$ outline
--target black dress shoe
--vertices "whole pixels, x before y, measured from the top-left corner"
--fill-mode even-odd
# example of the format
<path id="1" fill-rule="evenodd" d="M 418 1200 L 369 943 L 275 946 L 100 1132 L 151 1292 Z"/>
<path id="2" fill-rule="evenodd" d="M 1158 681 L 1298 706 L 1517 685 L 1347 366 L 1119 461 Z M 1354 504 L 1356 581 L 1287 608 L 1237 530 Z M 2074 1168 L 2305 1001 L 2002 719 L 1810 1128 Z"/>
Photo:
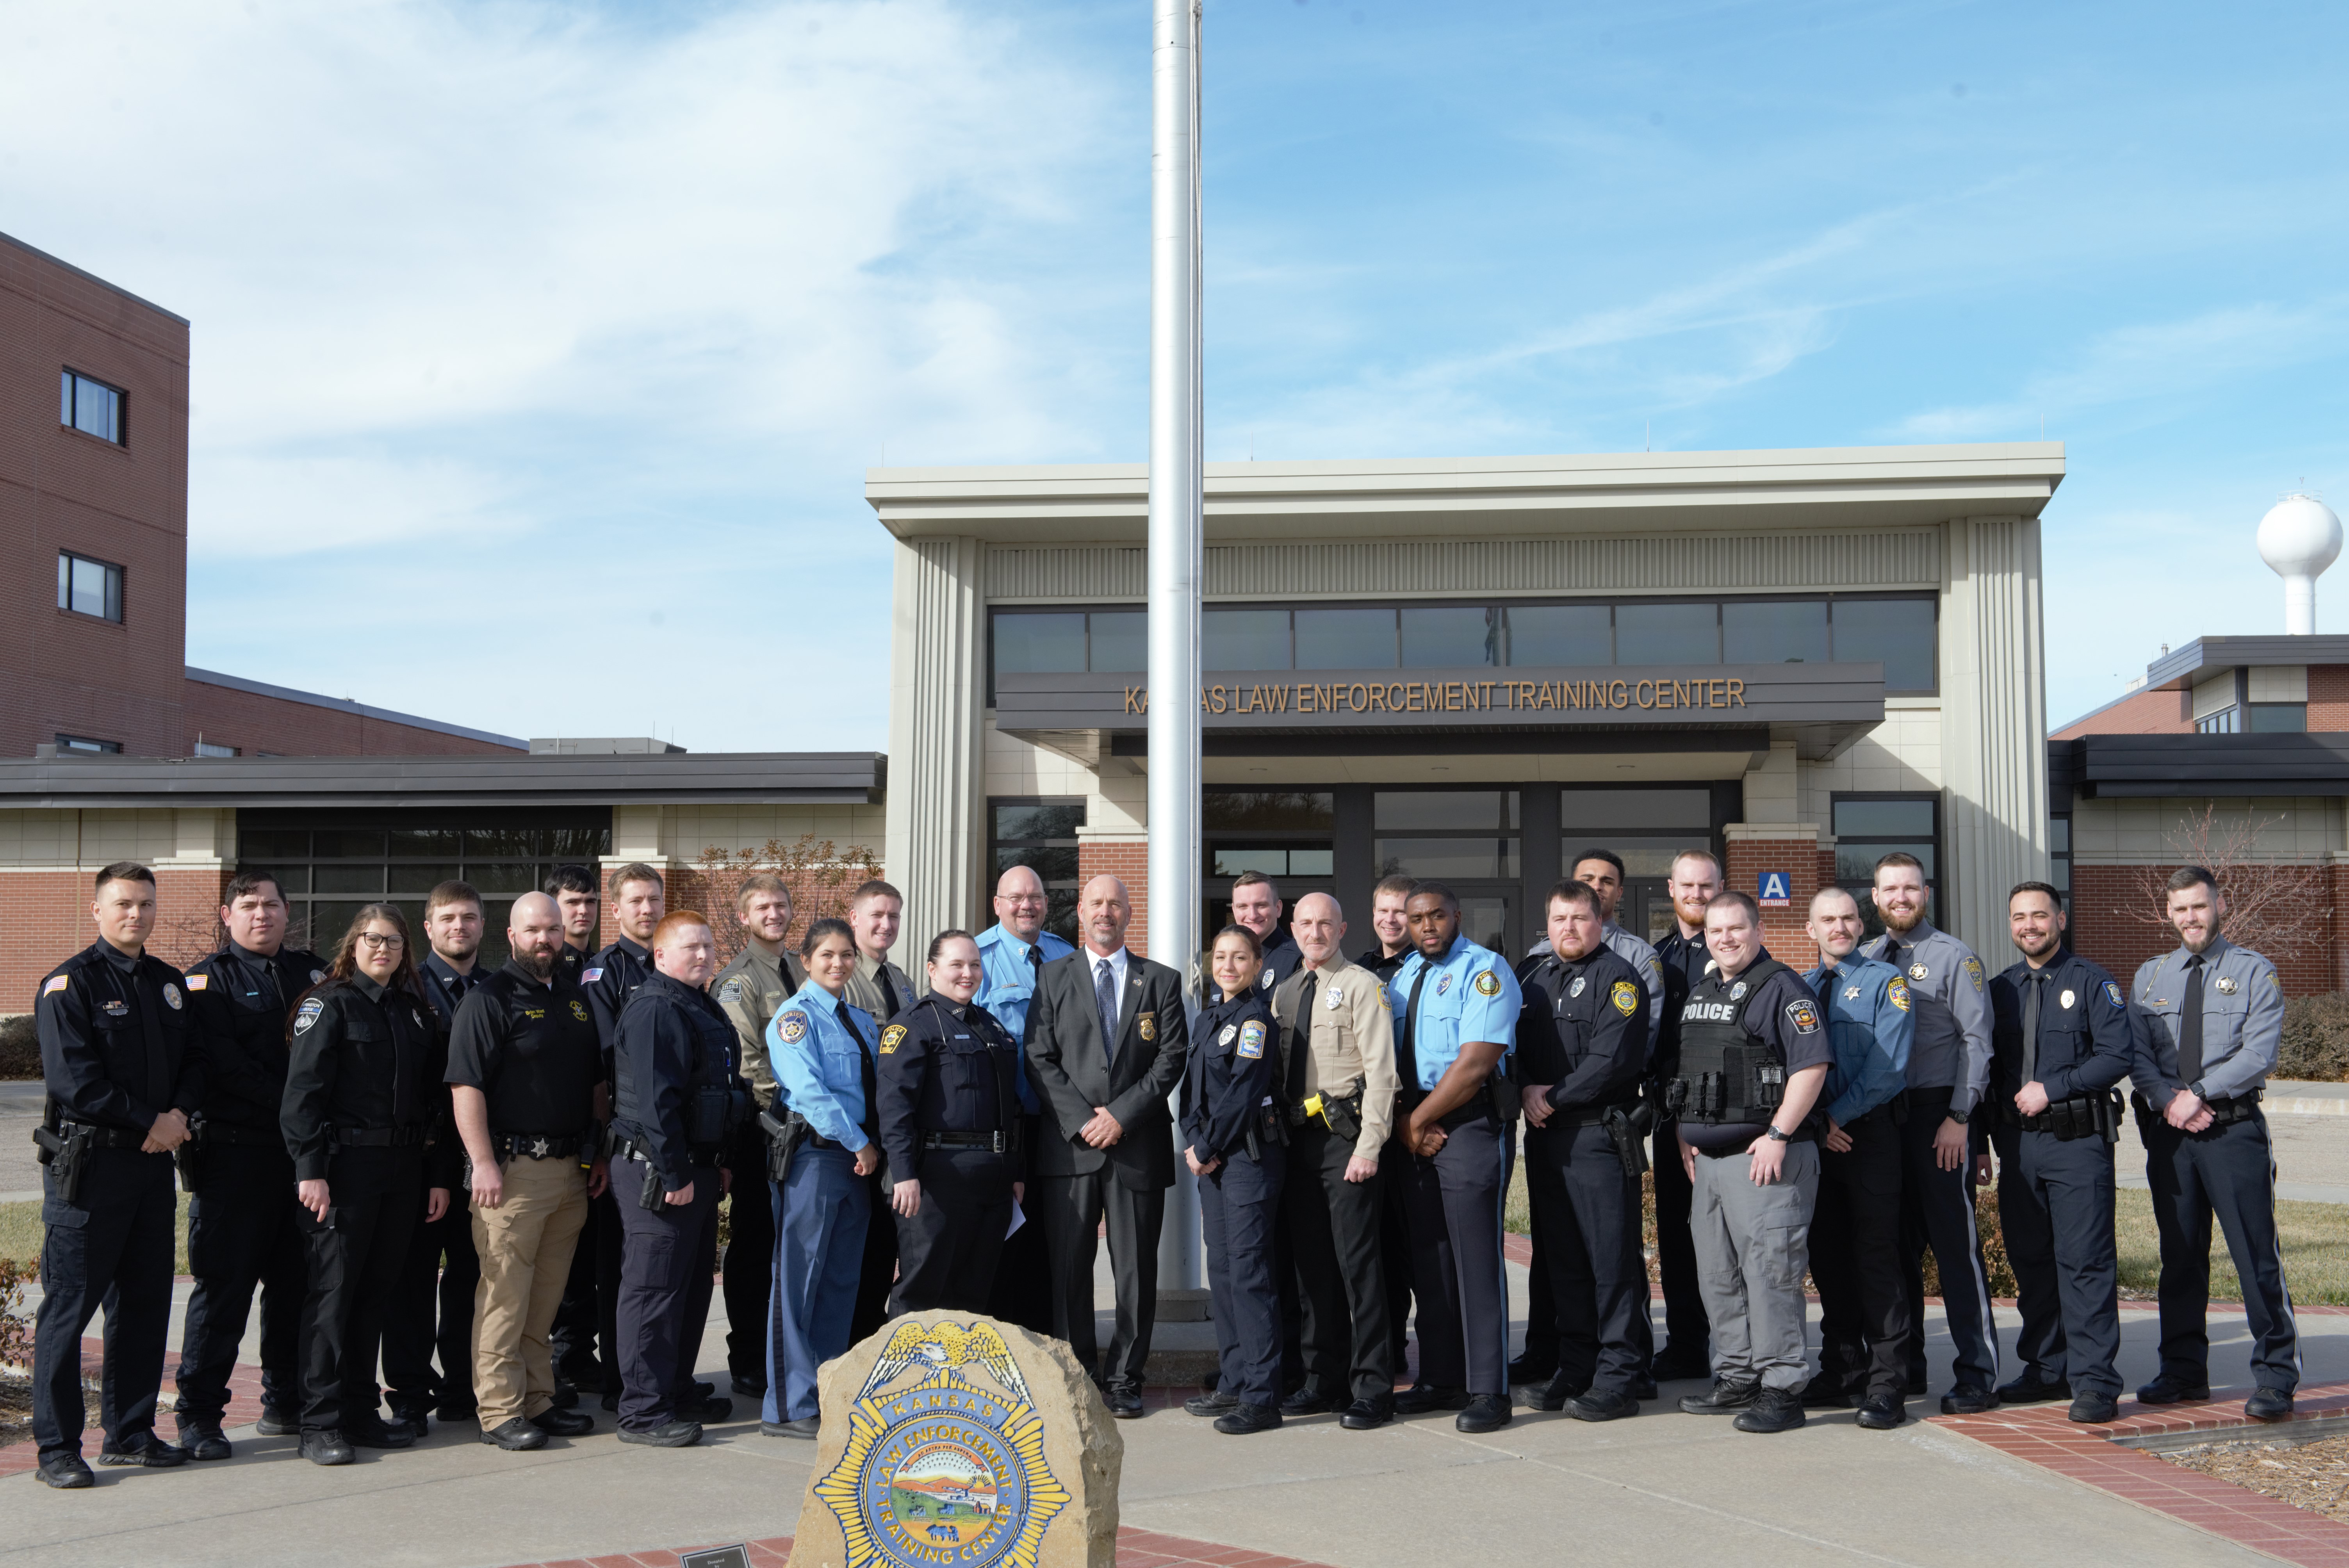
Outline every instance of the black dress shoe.
<path id="1" fill-rule="evenodd" d="M 1538 1358 L 1522 1356 L 1508 1364 L 1506 1370 L 1507 1380 L 1512 1387 L 1548 1383 L 1555 1377 L 1558 1369 L 1555 1358 Z"/>
<path id="2" fill-rule="evenodd" d="M 2074 1392 L 2068 1379 L 2043 1380 L 2034 1373 L 2027 1372 L 1996 1389 L 1997 1398 L 2002 1405 L 2020 1405 L 2072 1399 Z"/>
<path id="3" fill-rule="evenodd" d="M 1347 1430 L 1370 1430 L 1387 1424 L 1392 1420 L 1394 1414 L 1392 1396 L 1354 1400 L 1340 1416 L 1340 1426 Z"/>
<path id="4" fill-rule="evenodd" d="M 1902 1425 L 1906 1418 L 1903 1400 L 1891 1395 L 1878 1395 L 1864 1398 L 1859 1405 L 1856 1424 L 1861 1428 L 1873 1430 L 1889 1430 Z"/>
<path id="5" fill-rule="evenodd" d="M 1759 1390 L 1749 1408 L 1737 1414 L 1732 1425 L 1738 1430 L 1757 1433 L 1775 1433 L 1797 1429 L 1805 1425 L 1806 1418 L 1800 1396 L 1797 1390 L 1764 1387 Z"/>
<path id="6" fill-rule="evenodd" d="M 576 1437 L 594 1432 L 596 1425 L 595 1418 L 586 1413 L 574 1410 L 557 1410 L 550 1408 L 535 1417 L 529 1418 L 529 1424 L 550 1436 Z"/>
<path id="7" fill-rule="evenodd" d="M 1759 1381 L 1735 1382 L 1717 1379 L 1706 1393 L 1684 1397 L 1679 1403 L 1682 1413 L 1701 1415 L 1734 1415 L 1754 1404 L 1760 1391 Z"/>
<path id="8" fill-rule="evenodd" d="M 1238 1408 L 1240 1402 L 1236 1397 L 1218 1390 L 1209 1390 L 1192 1397 L 1185 1402 L 1184 1408 L 1188 1415 L 1204 1418 L 1213 1418 L 1229 1413 Z"/>
<path id="9" fill-rule="evenodd" d="M 1940 1400 L 1941 1413 L 1951 1415 L 1971 1415 L 1986 1413 L 1998 1408 L 2001 1403 L 1999 1394 L 1976 1385 L 1961 1383 L 1953 1387 Z"/>
<path id="10" fill-rule="evenodd" d="M 1704 1355 L 1685 1353 L 1673 1346 L 1656 1355 L 1650 1369 L 1651 1375 L 1657 1382 L 1663 1382 L 1710 1378 L 1712 1371 L 1709 1360 Z"/>
<path id="11" fill-rule="evenodd" d="M 348 1423 L 342 1430 L 345 1439 L 354 1447 L 385 1449 L 403 1449 L 413 1446 L 416 1440 L 412 1432 L 403 1426 L 391 1424 L 377 1418 Z"/>
<path id="12" fill-rule="evenodd" d="M 480 1441 L 507 1451 L 530 1451 L 543 1448 L 547 1439 L 546 1429 L 523 1417 L 513 1417 L 494 1429 L 484 1430 L 480 1434 Z"/>
<path id="13" fill-rule="evenodd" d="M 89 1488 L 94 1485 L 94 1475 L 87 1462 L 78 1453 L 61 1452 L 44 1457 L 39 1460 L 37 1472 L 41 1480 L 47 1486 L 60 1490 Z"/>
<path id="14" fill-rule="evenodd" d="M 1337 1401 L 1310 1388 L 1301 1388 L 1282 1400 L 1278 1407 L 1278 1413 L 1284 1417 L 1301 1417 L 1325 1413 L 1339 1408 Z"/>
<path id="15" fill-rule="evenodd" d="M 1276 1429 L 1282 1424 L 1282 1411 L 1275 1406 L 1240 1403 L 1233 1409 L 1218 1418 L 1214 1424 L 1216 1431 L 1226 1435 L 1246 1435 Z"/>
<path id="16" fill-rule="evenodd" d="M 2146 1405 L 2165 1406 L 2178 1403 L 2207 1401 L 2211 1396 L 2207 1380 L 2199 1384 L 2188 1384 L 2168 1373 L 2162 1373 L 2137 1390 L 2138 1402 Z"/>
<path id="17" fill-rule="evenodd" d="M 734 1374 L 731 1378 L 731 1387 L 734 1395 L 747 1398 L 763 1399 L 767 1387 L 766 1378 L 747 1374 Z"/>
<path id="18" fill-rule="evenodd" d="M 478 1418 L 478 1404 L 468 1399 L 462 1403 L 445 1401 L 434 1408 L 433 1415 L 443 1423 L 460 1423 L 472 1422 Z"/>
<path id="19" fill-rule="evenodd" d="M 1440 1386 L 1420 1383 L 1400 1392 L 1394 1398 L 1395 1413 L 1405 1417 L 1435 1411 L 1464 1411 L 1470 1404 L 1470 1397 L 1464 1387 Z"/>
<path id="20" fill-rule="evenodd" d="M 579 1398 L 577 1388 L 559 1383 L 551 1397 L 550 1408 L 564 1409 L 574 1408 L 577 1405 Z"/>
<path id="21" fill-rule="evenodd" d="M 761 1433 L 765 1436 L 815 1440 L 821 1436 L 821 1417 L 810 1417 L 779 1422 L 761 1421 Z"/>
<path id="22" fill-rule="evenodd" d="M 387 1424 L 406 1427 L 419 1439 L 428 1434 L 429 1424 L 429 1408 L 418 1407 L 392 1407 Z"/>
<path id="23" fill-rule="evenodd" d="M 2279 1421 L 2288 1418 L 2292 1413 L 2295 1395 L 2290 1390 L 2261 1387 L 2245 1401 L 2244 1411 L 2248 1418 L 2262 1421 Z"/>
<path id="24" fill-rule="evenodd" d="M 1112 1386 L 1103 1392 L 1104 1402 L 1112 1417 L 1121 1419 L 1139 1419 L 1145 1414 L 1139 1390 L 1129 1387 Z"/>
<path id="25" fill-rule="evenodd" d="M 726 1423 L 732 1418 L 733 1406 L 731 1398 L 705 1396 L 696 1402 L 679 1402 L 673 1410 L 673 1418 L 701 1425 L 715 1425 Z M 701 1384 L 697 1387 L 707 1388 L 710 1385 Z"/>
<path id="26" fill-rule="evenodd" d="M 1824 1372 L 1812 1377 L 1800 1391 L 1800 1402 L 1806 1409 L 1848 1408 L 1853 1403 L 1852 1397 L 1840 1379 Z"/>
<path id="27" fill-rule="evenodd" d="M 218 1425 L 199 1423 L 183 1426 L 181 1430 L 179 1447 L 190 1459 L 200 1461 L 223 1460 L 232 1456 L 232 1447 Z"/>
<path id="28" fill-rule="evenodd" d="M 1524 1396 L 1526 1403 L 1531 1409 L 1548 1412 L 1562 1410 L 1571 1401 L 1584 1394 L 1588 1387 L 1588 1383 L 1572 1381 L 1568 1374 L 1559 1374 L 1547 1381 L 1528 1388 Z"/>
<path id="29" fill-rule="evenodd" d="M 1477 1434 L 1494 1431 L 1509 1424 L 1514 1414 L 1508 1395 L 1485 1394 L 1474 1396 L 1455 1418 L 1455 1428 L 1464 1433 Z"/>
<path id="30" fill-rule="evenodd" d="M 602 1408 L 607 1412 L 616 1413 L 620 1400 L 620 1394 L 616 1391 L 604 1394 L 601 1398 Z"/>
<path id="31" fill-rule="evenodd" d="M 1613 1420 L 1640 1414 L 1640 1403 L 1628 1393 L 1595 1389 L 1568 1402 L 1565 1407 L 1566 1414 L 1578 1420 L 1595 1422 Z"/>
<path id="32" fill-rule="evenodd" d="M 118 1449 L 101 1448 L 97 1460 L 101 1466 L 143 1468 L 176 1468 L 187 1462 L 190 1455 L 179 1448 L 164 1442 L 150 1431 L 130 1446 Z"/>
<path id="33" fill-rule="evenodd" d="M 300 1452 L 302 1457 L 319 1466 L 338 1466 L 353 1463 L 356 1456 L 353 1448 L 341 1431 L 330 1429 L 301 1433 Z"/>
<path id="34" fill-rule="evenodd" d="M 255 1427 L 256 1434 L 263 1436 L 297 1435 L 301 1429 L 299 1412 L 264 1409 Z"/>
<path id="35" fill-rule="evenodd" d="M 617 1435 L 623 1443 L 666 1448 L 681 1448 L 697 1444 L 702 1435 L 702 1428 L 694 1422 L 673 1418 L 657 1427 L 640 1430 L 621 1428 Z"/>
<path id="36" fill-rule="evenodd" d="M 698 1398 L 706 1400 L 717 1395 L 717 1386 L 713 1381 L 698 1380 L 691 1385 L 692 1390 Z"/>
<path id="37" fill-rule="evenodd" d="M 2084 1390 L 2072 1399 L 2067 1414 L 2069 1421 L 2083 1424 L 2099 1424 L 2110 1422 L 2116 1418 L 2118 1411 L 2117 1401 L 2112 1395 L 2097 1390 Z"/>
<path id="38" fill-rule="evenodd" d="M 1643 1373 L 1635 1374 L 1627 1390 L 1629 1397 L 1636 1402 L 1648 1402 L 1660 1398 L 1660 1391 L 1656 1381 L 1652 1377 Z"/>

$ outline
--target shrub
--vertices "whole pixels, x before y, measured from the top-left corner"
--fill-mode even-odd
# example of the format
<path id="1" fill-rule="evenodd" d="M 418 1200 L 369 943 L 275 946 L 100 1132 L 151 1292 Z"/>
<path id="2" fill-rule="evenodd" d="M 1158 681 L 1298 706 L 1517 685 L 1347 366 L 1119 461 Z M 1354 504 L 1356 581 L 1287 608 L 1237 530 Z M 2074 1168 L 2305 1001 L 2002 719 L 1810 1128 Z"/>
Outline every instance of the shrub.
<path id="1" fill-rule="evenodd" d="M 42 1075 L 35 1017 L 30 1014 L 0 1016 L 0 1079 L 38 1079 Z"/>
<path id="2" fill-rule="evenodd" d="M 2331 993 L 2287 999 L 2276 1076 L 2282 1078 L 2333 1082 L 2349 1080 L 2349 994 Z"/>
<path id="3" fill-rule="evenodd" d="M 34 1354 L 34 1319 L 18 1308 L 24 1285 L 37 1280 L 38 1266 L 0 1257 L 0 1363 L 30 1368 Z"/>

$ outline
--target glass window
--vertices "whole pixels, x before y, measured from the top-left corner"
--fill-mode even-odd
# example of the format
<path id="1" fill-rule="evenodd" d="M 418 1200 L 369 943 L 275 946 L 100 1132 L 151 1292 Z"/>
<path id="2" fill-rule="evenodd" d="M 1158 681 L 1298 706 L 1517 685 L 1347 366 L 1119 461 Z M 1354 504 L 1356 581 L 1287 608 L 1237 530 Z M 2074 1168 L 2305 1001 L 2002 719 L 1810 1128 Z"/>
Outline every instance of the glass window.
<path id="1" fill-rule="evenodd" d="M 59 751 L 87 754 L 119 754 L 122 751 L 121 742 L 58 733 L 55 744 Z"/>
<path id="2" fill-rule="evenodd" d="M 310 851 L 310 833 L 305 830 L 277 830 L 243 828 L 239 830 L 239 856 L 241 861 L 257 861 L 264 865 L 278 860 L 307 860 Z"/>
<path id="3" fill-rule="evenodd" d="M 382 894 L 386 890 L 386 866 L 379 858 L 368 862 L 324 864 L 316 868 L 315 891 L 326 893 Z"/>
<path id="4" fill-rule="evenodd" d="M 1409 791 L 1377 791 L 1374 796 L 1374 826 L 1379 831 L 1405 830 L 1515 831 L 1519 825 L 1517 790 L 1413 790 Z"/>
<path id="5" fill-rule="evenodd" d="M 534 830 L 523 828 L 467 830 L 464 838 L 464 851 L 468 859 L 523 857 L 534 855 L 538 847 L 538 832 Z"/>
<path id="6" fill-rule="evenodd" d="M 1301 609 L 1295 612 L 1296 667 L 1299 669 L 1362 669 L 1396 667 L 1396 612 L 1392 609 Z"/>
<path id="7" fill-rule="evenodd" d="M 232 758 L 239 755 L 239 748 L 199 739 L 194 745 L 193 755 L 197 758 Z"/>
<path id="8" fill-rule="evenodd" d="M 460 880 L 460 869 L 455 861 L 439 862 L 419 861 L 416 862 L 393 862 L 389 869 L 389 892 L 396 896 L 411 896 L 421 898 L 442 881 Z"/>
<path id="9" fill-rule="evenodd" d="M 1628 829 L 1685 829 L 1702 832 L 1711 829 L 1711 792 L 1702 789 L 1567 789 L 1560 796 L 1560 827 L 1568 835 L 1579 830 Z"/>
<path id="10" fill-rule="evenodd" d="M 1913 797 L 1905 799 L 1846 799 L 1834 801 L 1834 834 L 1838 838 L 1930 838 L 1934 830 L 1936 802 L 1931 798 Z"/>
<path id="11" fill-rule="evenodd" d="M 1729 664 L 1766 664 L 1828 661 L 1829 645 L 1826 604 L 1821 600 L 1800 601 L 1728 601 L 1722 605 L 1723 661 Z"/>
<path id="12" fill-rule="evenodd" d="M 1938 882 L 1938 796 L 1915 795 L 1904 797 L 1837 797 L 1832 800 L 1830 820 L 1835 837 L 1836 882 L 1853 892 L 1870 938 L 1883 931 L 1881 920 L 1870 895 L 1877 862 L 1887 854 L 1903 851 L 1920 861 L 1929 888 Z M 1933 887 L 1924 918 L 1937 925 L 1940 923 L 1938 889 Z"/>
<path id="13" fill-rule="evenodd" d="M 320 860 L 364 858 L 381 860 L 386 854 L 386 832 L 382 830 L 328 830 L 317 832 L 314 837 L 313 855 Z"/>
<path id="14" fill-rule="evenodd" d="M 1498 665 L 1504 663 L 1502 610 L 1480 606 L 1404 607 L 1401 612 L 1402 665 L 1412 669 Z"/>
<path id="15" fill-rule="evenodd" d="M 1930 694 L 1937 689 L 1936 650 L 1937 601 L 1920 596 L 1899 599 L 1836 600 L 1832 607 L 1834 659 L 1842 663 L 1882 663 L 1887 692 L 1905 694 Z"/>
<path id="16" fill-rule="evenodd" d="M 999 674 L 1061 673 L 1081 672 L 1086 670 L 1086 617 L 1083 612 L 1044 614 L 1001 614 L 994 616 L 995 671 Z"/>
<path id="17" fill-rule="evenodd" d="M 2307 730 L 2307 711 L 2305 703 L 2252 703 L 2249 709 L 2249 731 L 2252 733 L 2300 733 Z"/>
<path id="18" fill-rule="evenodd" d="M 119 623 L 123 620 L 123 569 L 61 551 L 58 559 L 58 609 Z"/>
<path id="19" fill-rule="evenodd" d="M 467 866 L 467 878 L 486 898 L 494 895 L 512 896 L 537 890 L 541 880 L 537 866 L 531 862 L 470 861 Z"/>
<path id="20" fill-rule="evenodd" d="M 1615 606 L 1616 663 L 1622 665 L 1713 664 L 1720 662 L 1719 617 L 1716 603 L 1634 603 Z"/>
<path id="21" fill-rule="evenodd" d="M 1405 874 L 1424 879 L 1474 879 L 1515 878 L 1518 876 L 1517 840 L 1514 838 L 1379 838 L 1375 849 L 1379 875 Z"/>
<path id="22" fill-rule="evenodd" d="M 1147 670 L 1147 613 L 1143 611 L 1092 612 L 1090 616 L 1090 669 L 1101 673 L 1138 673 Z"/>
<path id="23" fill-rule="evenodd" d="M 2198 718 L 2195 722 L 2196 732 L 2201 734 L 2233 734 L 2240 731 L 2240 710 L 2232 706 Z"/>
<path id="24" fill-rule="evenodd" d="M 2067 816 L 2053 816 L 2049 823 L 2050 869 L 2049 881 L 2068 897 L 2071 892 L 2071 819 Z"/>
<path id="25" fill-rule="evenodd" d="M 1291 667 L 1289 612 L 1284 609 L 1212 609 L 1202 612 L 1202 663 L 1205 669 L 1220 670 L 1282 669 Z"/>
<path id="26" fill-rule="evenodd" d="M 1005 871 L 1022 865 L 1034 870 L 1044 882 L 1048 902 L 1045 928 L 1074 944 L 1079 940 L 1077 904 L 1080 887 L 1079 846 L 1075 832 L 1085 823 L 1085 805 L 1081 799 L 997 799 L 989 801 L 989 821 L 994 830 L 989 846 L 990 884 Z"/>
<path id="27" fill-rule="evenodd" d="M 388 853 L 393 857 L 443 856 L 453 859 L 459 854 L 460 834 L 455 829 L 394 829 L 388 834 Z M 448 875 L 455 877 L 453 869 Z"/>
<path id="28" fill-rule="evenodd" d="M 1513 606 L 1506 609 L 1509 664 L 1526 666 L 1557 666 L 1610 664 L 1613 656 L 1612 607 L 1603 604 Z"/>
<path id="29" fill-rule="evenodd" d="M 1334 820 L 1334 794 L 1326 792 L 1210 790 L 1203 793 L 1202 824 L 1208 829 L 1227 831 L 1330 830 Z"/>
<path id="30" fill-rule="evenodd" d="M 123 413 L 126 395 L 118 389 L 67 368 L 61 374 L 61 424 L 119 445 L 124 443 Z"/>

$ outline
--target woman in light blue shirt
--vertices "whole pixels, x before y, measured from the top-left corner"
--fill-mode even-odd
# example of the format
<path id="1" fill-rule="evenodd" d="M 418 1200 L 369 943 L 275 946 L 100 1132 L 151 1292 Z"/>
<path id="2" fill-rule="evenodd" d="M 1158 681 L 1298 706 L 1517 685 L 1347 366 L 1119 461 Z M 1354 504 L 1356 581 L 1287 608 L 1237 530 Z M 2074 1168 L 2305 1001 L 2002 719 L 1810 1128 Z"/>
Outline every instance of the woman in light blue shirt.
<path id="1" fill-rule="evenodd" d="M 828 917 L 812 922 L 800 947 L 809 982 L 784 1003 L 768 1026 L 766 1045 L 779 1087 L 775 1110 L 802 1119 L 810 1129 L 772 1201 L 776 1236 L 770 1303 L 768 1384 L 761 1429 L 768 1435 L 814 1439 L 818 1435 L 817 1372 L 823 1362 L 845 1353 L 870 1214 L 869 1178 L 881 1163 L 874 1105 L 876 1027 L 872 1015 L 845 1002 L 843 991 L 858 963 L 854 935 L 846 922 Z"/>

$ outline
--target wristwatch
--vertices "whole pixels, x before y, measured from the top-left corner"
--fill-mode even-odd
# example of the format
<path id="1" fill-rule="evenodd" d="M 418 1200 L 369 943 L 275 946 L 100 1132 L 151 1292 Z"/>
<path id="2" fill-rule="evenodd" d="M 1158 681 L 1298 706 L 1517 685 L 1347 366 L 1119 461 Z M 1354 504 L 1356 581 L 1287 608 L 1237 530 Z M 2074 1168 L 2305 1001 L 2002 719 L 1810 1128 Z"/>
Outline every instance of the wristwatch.
<path id="1" fill-rule="evenodd" d="M 1952 1107 L 1946 1113 L 1949 1119 L 1962 1126 L 1968 1124 L 1971 1115 L 1971 1108 L 1965 1110 L 1961 1110 Z"/>
<path id="2" fill-rule="evenodd" d="M 1791 1141 L 1791 1135 L 1779 1130 L 1774 1122 L 1767 1127 L 1765 1135 L 1773 1140 L 1784 1143 Z"/>
<path id="3" fill-rule="evenodd" d="M 2209 1098 L 2202 1080 L 2198 1080 L 2187 1086 L 2187 1090 L 2198 1099 L 2207 1103 Z"/>

